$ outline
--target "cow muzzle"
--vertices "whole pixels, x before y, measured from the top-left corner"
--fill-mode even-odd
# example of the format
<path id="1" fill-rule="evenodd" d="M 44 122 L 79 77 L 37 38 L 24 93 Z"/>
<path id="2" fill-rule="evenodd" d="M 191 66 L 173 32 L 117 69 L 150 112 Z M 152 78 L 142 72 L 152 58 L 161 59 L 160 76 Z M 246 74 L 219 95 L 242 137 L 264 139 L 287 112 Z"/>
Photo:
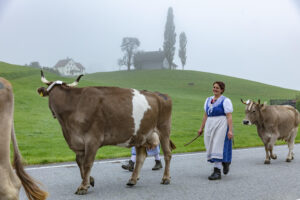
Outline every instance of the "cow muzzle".
<path id="1" fill-rule="evenodd" d="M 38 88 L 37 91 L 38 93 L 41 97 L 45 97 L 49 95 L 46 88 L 42 87 L 40 88 Z"/>
<path id="2" fill-rule="evenodd" d="M 243 124 L 246 125 L 251 125 L 251 122 L 248 120 L 243 120 Z"/>

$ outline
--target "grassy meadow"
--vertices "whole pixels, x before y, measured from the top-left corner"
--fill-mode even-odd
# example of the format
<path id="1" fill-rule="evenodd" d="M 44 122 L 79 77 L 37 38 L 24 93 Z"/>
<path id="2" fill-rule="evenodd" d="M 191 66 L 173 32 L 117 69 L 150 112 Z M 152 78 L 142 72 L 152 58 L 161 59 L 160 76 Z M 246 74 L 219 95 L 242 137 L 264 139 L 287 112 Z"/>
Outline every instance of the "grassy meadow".
<path id="1" fill-rule="evenodd" d="M 81 79 L 78 87 L 91 86 L 115 86 L 127 88 L 145 89 L 151 91 L 156 91 L 169 94 L 173 101 L 172 126 L 171 138 L 178 148 L 173 153 L 201 151 L 205 150 L 204 147 L 203 137 L 186 147 L 183 145 L 195 137 L 200 126 L 204 112 L 203 107 L 204 102 L 207 97 L 212 95 L 212 83 L 217 80 L 225 81 L 226 86 L 226 90 L 224 94 L 232 100 L 234 108 L 233 117 L 233 121 L 235 140 L 234 148 L 239 148 L 257 146 L 262 146 L 263 144 L 257 134 L 255 126 L 245 126 L 241 124 L 244 117 L 244 106 L 240 101 L 241 97 L 245 100 L 249 99 L 265 101 L 272 99 L 292 99 L 299 95 L 300 91 L 291 90 L 242 79 L 214 74 L 195 71 L 167 70 L 153 70 L 149 71 L 132 71 L 102 72 L 86 75 Z M 59 124 L 57 120 L 53 118 L 48 106 L 48 98 L 41 98 L 36 91 L 39 87 L 44 86 L 40 80 L 40 71 L 37 69 L 9 64 L 0 62 L 0 76 L 5 78 L 11 82 L 14 88 L 15 102 L 15 109 L 14 116 L 16 133 L 20 150 L 25 161 L 29 164 L 39 164 L 69 161 L 75 161 L 75 154 L 70 150 L 65 141 Z M 130 156 L 130 149 L 112 146 L 107 146 L 98 150 L 96 159 L 123 157 Z M 47 80 L 62 80 L 66 82 L 73 82 L 76 78 L 63 78 L 51 73 L 44 72 Z M 300 142 L 300 134 L 297 135 L 296 142 Z M 279 145 L 284 142 L 278 142 Z"/>

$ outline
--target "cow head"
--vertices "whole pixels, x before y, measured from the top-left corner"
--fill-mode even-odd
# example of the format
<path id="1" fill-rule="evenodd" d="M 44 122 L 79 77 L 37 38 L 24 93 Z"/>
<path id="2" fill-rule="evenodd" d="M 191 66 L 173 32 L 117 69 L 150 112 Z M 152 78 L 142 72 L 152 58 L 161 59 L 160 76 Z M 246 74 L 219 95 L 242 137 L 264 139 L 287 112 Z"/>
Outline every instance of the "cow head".
<path id="1" fill-rule="evenodd" d="M 246 105 L 245 110 L 245 116 L 246 114 L 244 121 L 243 119 L 243 123 L 244 125 L 248 125 L 257 124 L 261 119 L 261 111 L 263 108 L 265 104 L 260 104 L 260 100 L 259 99 L 257 103 L 251 100 L 247 100 L 245 103 L 241 98 L 241 102 Z"/>
<path id="2" fill-rule="evenodd" d="M 67 84 L 63 82 L 58 80 L 56 81 L 52 81 L 52 82 L 47 80 L 44 75 L 43 71 L 41 69 L 41 81 L 47 85 L 48 86 L 47 88 L 43 87 L 38 88 L 37 91 L 40 96 L 44 97 L 48 96 L 51 91 L 55 86 L 66 87 L 73 87 L 77 86 L 80 79 L 83 75 L 80 75 L 73 83 L 69 84 Z"/>

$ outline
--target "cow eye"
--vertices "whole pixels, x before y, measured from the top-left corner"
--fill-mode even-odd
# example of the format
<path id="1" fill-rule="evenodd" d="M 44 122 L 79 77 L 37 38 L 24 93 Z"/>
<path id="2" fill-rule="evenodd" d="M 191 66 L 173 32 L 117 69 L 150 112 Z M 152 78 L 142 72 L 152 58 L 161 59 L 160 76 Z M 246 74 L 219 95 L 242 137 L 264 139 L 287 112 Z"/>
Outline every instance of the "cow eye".
<path id="1" fill-rule="evenodd" d="M 254 110 L 251 112 L 255 113 L 257 111 Z"/>

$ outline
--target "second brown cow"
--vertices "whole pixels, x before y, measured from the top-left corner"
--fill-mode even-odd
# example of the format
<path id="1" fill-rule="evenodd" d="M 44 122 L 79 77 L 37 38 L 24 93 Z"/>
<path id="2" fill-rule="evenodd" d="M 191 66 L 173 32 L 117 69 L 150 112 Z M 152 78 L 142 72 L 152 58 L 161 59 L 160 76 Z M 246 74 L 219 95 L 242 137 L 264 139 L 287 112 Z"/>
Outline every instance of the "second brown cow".
<path id="1" fill-rule="evenodd" d="M 253 101 L 249 100 L 245 102 L 242 99 L 242 101 L 246 106 L 245 110 L 246 118 L 242 121 L 246 125 L 256 124 L 258 134 L 262 140 L 265 146 L 266 156 L 264 164 L 270 164 L 270 158 L 275 159 L 277 158 L 276 154 L 273 154 L 273 147 L 276 141 L 281 139 L 287 141 L 288 145 L 289 151 L 286 161 L 291 162 L 294 157 L 293 149 L 295 140 L 298 130 L 298 126 L 300 122 L 300 116 L 298 111 L 294 107 L 287 105 L 272 105 L 260 104 L 260 99 L 257 103 Z"/>

